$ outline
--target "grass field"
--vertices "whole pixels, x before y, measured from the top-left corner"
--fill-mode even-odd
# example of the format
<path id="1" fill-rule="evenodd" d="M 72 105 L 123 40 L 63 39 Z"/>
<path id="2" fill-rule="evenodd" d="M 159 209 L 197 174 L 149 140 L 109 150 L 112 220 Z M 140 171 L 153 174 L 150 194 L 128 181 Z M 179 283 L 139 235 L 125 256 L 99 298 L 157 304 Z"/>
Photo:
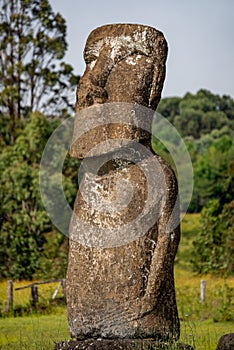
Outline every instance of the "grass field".
<path id="1" fill-rule="evenodd" d="M 38 316 L 34 316 L 11 318 L 0 319 L 0 349 L 5 350 L 45 350 L 53 349 L 54 343 L 64 340 L 69 339 L 66 314 L 64 308 L 64 313 L 59 315 Z M 196 321 L 192 322 L 188 321 L 181 321 L 181 335 L 180 342 L 192 345 L 196 350 L 215 350 L 220 336 L 226 333 L 233 331 L 233 323 L 224 323 L 222 322 L 214 323 L 210 320 L 200 322 Z"/>
<path id="2" fill-rule="evenodd" d="M 192 271 L 190 262 L 192 251 L 192 240 L 198 231 L 199 215 L 186 215 L 182 223 L 182 237 L 180 247 L 177 255 L 175 267 L 175 276 L 178 308 L 181 321 L 181 336 L 180 341 L 193 346 L 197 350 L 215 350 L 220 336 L 226 333 L 233 332 L 234 328 L 233 314 L 234 308 L 234 278 L 230 278 L 226 279 L 209 275 L 201 276 L 195 275 Z M 53 314 L 47 315 L 32 315 L 21 317 L 12 317 L 0 318 L 0 349 L 31 350 L 53 349 L 54 343 L 63 340 L 69 339 L 69 335 L 67 323 L 66 308 L 61 306 L 52 309 Z M 39 285 L 39 290 L 40 302 L 44 304 L 49 303 L 52 295 L 58 284 L 54 283 L 49 285 Z M 16 308 L 29 304 L 30 293 L 30 289 L 25 289 L 14 293 L 14 304 Z M 4 307 L 6 300 L 7 281 L 0 283 L 0 304 Z M 206 280 L 207 285 L 205 302 L 201 304 L 199 292 L 201 279 Z M 15 282 L 15 288 L 30 283 L 26 281 Z"/>
<path id="3" fill-rule="evenodd" d="M 191 321 L 201 321 L 210 319 L 215 322 L 232 321 L 234 320 L 234 278 L 232 277 L 227 278 L 210 275 L 198 275 L 192 272 L 191 258 L 192 250 L 192 242 L 199 228 L 199 214 L 187 214 L 182 222 L 182 230 L 181 239 L 175 265 L 175 279 L 177 295 L 177 301 L 180 318 L 183 320 L 188 319 Z M 206 298 L 204 303 L 200 303 L 200 284 L 201 280 L 206 280 Z"/>
<path id="4" fill-rule="evenodd" d="M 66 313 L 65 308 L 63 314 L 58 315 L 38 316 L 34 315 L 34 316 L 21 317 L 0 319 L 0 349 L 23 349 L 27 350 L 48 349 L 53 349 L 54 343 L 60 341 L 64 340 L 69 339 L 69 334 L 67 324 Z"/>

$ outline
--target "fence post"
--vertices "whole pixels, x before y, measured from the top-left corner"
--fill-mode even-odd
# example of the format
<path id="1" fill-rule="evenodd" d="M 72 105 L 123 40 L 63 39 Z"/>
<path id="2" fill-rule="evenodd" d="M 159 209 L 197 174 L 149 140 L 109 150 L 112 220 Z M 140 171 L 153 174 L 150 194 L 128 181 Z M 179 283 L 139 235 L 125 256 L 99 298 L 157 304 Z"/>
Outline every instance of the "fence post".
<path id="1" fill-rule="evenodd" d="M 6 312 L 8 313 L 13 310 L 13 282 L 12 280 L 8 280 L 7 297 Z"/>
<path id="2" fill-rule="evenodd" d="M 66 298 L 66 279 L 62 279 L 61 283 L 62 289 L 64 293 L 64 294 Z"/>
<path id="3" fill-rule="evenodd" d="M 55 291 L 52 296 L 52 300 L 54 300 L 56 297 L 59 291 L 62 284 L 62 282 L 60 281 Z"/>
<path id="4" fill-rule="evenodd" d="M 38 288 L 36 284 L 33 284 L 31 287 L 31 304 L 34 308 L 35 307 L 38 301 Z"/>
<path id="5" fill-rule="evenodd" d="M 200 301 L 203 303 L 205 301 L 206 287 L 206 280 L 201 280 L 200 285 Z"/>

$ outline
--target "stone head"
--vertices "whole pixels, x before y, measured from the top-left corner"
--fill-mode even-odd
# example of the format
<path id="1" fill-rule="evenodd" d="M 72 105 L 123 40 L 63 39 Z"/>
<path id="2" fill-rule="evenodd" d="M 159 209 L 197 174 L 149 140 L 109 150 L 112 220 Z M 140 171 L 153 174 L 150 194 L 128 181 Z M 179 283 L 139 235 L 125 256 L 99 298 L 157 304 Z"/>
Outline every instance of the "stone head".
<path id="1" fill-rule="evenodd" d="M 137 103 L 155 110 L 160 99 L 165 75 L 165 65 L 167 54 L 167 43 L 162 33 L 154 28 L 148 26 L 132 24 L 117 24 L 115 25 L 106 25 L 98 28 L 92 31 L 88 38 L 84 51 L 84 57 L 86 64 L 86 70 L 80 81 L 77 91 L 77 109 L 88 107 L 96 103 L 115 102 L 122 102 Z"/>
<path id="2" fill-rule="evenodd" d="M 86 69 L 80 80 L 77 90 L 76 116 L 73 141 L 70 154 L 75 157 L 82 158 L 101 154 L 106 152 L 104 148 L 100 151 L 88 153 L 96 144 L 106 140 L 118 139 L 141 142 L 150 142 L 151 134 L 147 130 L 151 130 L 152 118 L 160 98 L 165 76 L 165 65 L 167 54 L 167 43 L 161 32 L 149 26 L 134 24 L 116 24 L 114 25 L 105 25 L 92 31 L 88 38 L 84 51 L 84 57 L 86 64 Z M 126 121 L 118 120 L 118 115 L 122 116 L 126 114 Z M 137 127 L 143 123 L 147 124 L 146 128 Z M 81 129 L 85 131 L 82 136 L 78 139 Z M 98 118 L 101 123 L 95 125 Z M 115 148 L 122 147 L 119 143 Z M 112 118 L 115 114 L 114 123 Z M 132 123 L 132 112 L 134 115 Z"/>

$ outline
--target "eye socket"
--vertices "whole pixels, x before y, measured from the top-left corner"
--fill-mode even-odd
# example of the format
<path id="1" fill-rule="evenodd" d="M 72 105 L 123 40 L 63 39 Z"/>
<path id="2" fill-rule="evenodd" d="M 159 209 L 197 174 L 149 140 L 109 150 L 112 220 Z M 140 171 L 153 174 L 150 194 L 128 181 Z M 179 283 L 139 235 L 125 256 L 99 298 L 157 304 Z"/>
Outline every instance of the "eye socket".
<path id="1" fill-rule="evenodd" d="M 89 54 L 91 53 L 87 54 L 84 58 L 86 63 L 88 64 L 96 60 L 97 60 L 98 57 L 94 54 Z"/>

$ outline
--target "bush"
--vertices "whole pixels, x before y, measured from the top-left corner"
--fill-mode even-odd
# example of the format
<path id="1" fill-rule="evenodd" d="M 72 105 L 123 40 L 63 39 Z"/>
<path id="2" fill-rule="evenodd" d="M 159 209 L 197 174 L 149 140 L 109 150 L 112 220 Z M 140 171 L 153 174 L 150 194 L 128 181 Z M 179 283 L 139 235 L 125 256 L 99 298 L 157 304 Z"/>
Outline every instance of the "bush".
<path id="1" fill-rule="evenodd" d="M 202 211 L 201 216 L 201 228 L 197 238 L 193 241 L 194 249 L 194 258 L 190 261 L 192 262 L 194 271 L 201 273 L 206 273 L 210 272 L 214 273 L 233 274 L 234 268 L 234 239 L 233 235 L 234 221 L 234 201 L 226 204 L 222 207 L 218 200 L 211 200 L 208 204 Z"/>

